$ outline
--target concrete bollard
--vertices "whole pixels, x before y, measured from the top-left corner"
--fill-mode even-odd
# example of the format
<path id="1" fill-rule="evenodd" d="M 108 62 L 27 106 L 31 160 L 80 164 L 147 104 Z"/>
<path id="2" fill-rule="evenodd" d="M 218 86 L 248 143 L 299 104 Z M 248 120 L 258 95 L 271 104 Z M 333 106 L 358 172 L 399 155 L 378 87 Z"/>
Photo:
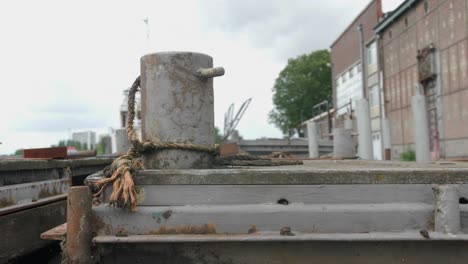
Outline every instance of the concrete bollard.
<path id="1" fill-rule="evenodd" d="M 413 117 L 414 127 L 413 131 L 415 144 L 416 160 L 419 163 L 427 163 L 431 162 L 430 150 L 429 139 L 429 133 L 426 104 L 426 96 L 419 94 L 417 94 L 412 97 L 412 102 L 411 102 Z"/>
<path id="2" fill-rule="evenodd" d="M 318 131 L 316 122 L 310 121 L 306 123 L 308 124 L 307 125 L 308 142 L 309 156 L 311 158 L 319 158 L 319 152 L 318 137 L 317 133 Z"/>
<path id="3" fill-rule="evenodd" d="M 349 129 L 335 128 L 333 132 L 333 156 L 337 158 L 354 158 L 356 154 L 355 151 L 355 146 L 351 129 Z"/>
<path id="4" fill-rule="evenodd" d="M 66 253 L 70 263 L 74 264 L 91 263 L 92 232 L 91 231 L 91 214 L 92 200 L 91 193 L 88 186 L 75 186 L 77 187 L 72 187 L 68 190 L 67 223 L 66 248 Z"/>
<path id="5" fill-rule="evenodd" d="M 346 117 L 344 121 L 344 128 L 347 129 L 353 129 L 353 120 L 348 117 Z"/>
<path id="6" fill-rule="evenodd" d="M 443 185 L 432 188 L 434 193 L 436 202 L 434 220 L 434 231 L 439 232 L 453 234 L 459 233 L 461 229 L 460 217 L 459 198 L 459 193 L 458 189 L 456 185 Z"/>
<path id="7" fill-rule="evenodd" d="M 360 99 L 356 101 L 357 124 L 358 134 L 358 145 L 359 143 L 358 153 L 360 158 L 366 160 L 373 160 L 372 136 L 371 132 L 370 115 L 368 100 L 366 99 Z"/>
<path id="8" fill-rule="evenodd" d="M 213 68 L 213 61 L 211 57 L 204 54 L 188 52 L 163 52 L 146 55 L 141 58 L 141 87 L 142 119 L 142 141 L 190 143 L 210 146 L 214 145 L 214 117 L 213 94 L 213 77 L 224 74 L 224 68 Z M 147 153 L 143 155 L 143 166 L 148 169 L 175 169 L 210 168 L 212 164 L 212 155 L 202 152 L 175 149 L 173 150 L 165 150 L 155 153 Z"/>

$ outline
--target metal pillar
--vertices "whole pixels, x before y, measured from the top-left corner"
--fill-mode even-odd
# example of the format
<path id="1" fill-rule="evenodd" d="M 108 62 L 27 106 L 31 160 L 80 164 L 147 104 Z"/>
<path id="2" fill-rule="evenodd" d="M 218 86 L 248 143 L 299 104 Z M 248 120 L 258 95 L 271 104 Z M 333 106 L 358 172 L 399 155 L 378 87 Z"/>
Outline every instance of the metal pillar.
<path id="1" fill-rule="evenodd" d="M 66 248 L 66 253 L 70 263 L 74 264 L 91 263 L 92 232 L 91 231 L 91 214 L 92 200 L 91 193 L 88 186 L 75 186 L 77 187 L 72 187 L 68 190 L 67 213 L 67 225 Z"/>
<path id="2" fill-rule="evenodd" d="M 436 204 L 434 220 L 434 228 L 436 232 L 439 232 L 453 234 L 459 233 L 461 229 L 460 217 L 459 198 L 459 193 L 458 189 L 456 185 L 442 185 L 433 188 L 436 200 Z"/>
<path id="3" fill-rule="evenodd" d="M 146 55 L 141 58 L 141 77 L 142 129 L 142 141 L 190 143 L 201 145 L 214 145 L 213 81 L 211 77 L 219 76 L 224 74 L 224 68 L 212 68 L 213 62 L 211 57 L 204 54 L 188 52 L 163 52 Z M 166 150 L 155 153 L 143 154 L 144 167 L 148 169 L 174 169 L 207 168 L 211 167 L 213 157 L 207 153 L 183 150 Z"/>
<path id="4" fill-rule="evenodd" d="M 352 130 L 350 129 L 335 128 L 333 134 L 333 156 L 339 158 L 354 158 L 356 154 L 355 153 L 355 146 L 354 141 L 352 135 Z"/>
<path id="5" fill-rule="evenodd" d="M 415 150 L 416 154 L 416 161 L 420 163 L 426 163 L 431 162 L 429 142 L 429 130 L 428 126 L 426 105 L 426 101 L 425 95 L 417 94 L 412 97 L 412 108 L 414 127 L 413 131 L 414 131 Z"/>
<path id="6" fill-rule="evenodd" d="M 357 124 L 358 132 L 358 141 L 359 145 L 358 152 L 360 158 L 367 160 L 373 160 L 372 136 L 371 131 L 370 118 L 369 105 L 367 99 L 360 99 L 356 101 Z"/>
<path id="7" fill-rule="evenodd" d="M 317 130 L 317 126 L 316 122 L 312 121 L 308 121 L 307 124 L 308 139 L 309 157 L 312 158 L 319 158 L 319 150 Z"/>

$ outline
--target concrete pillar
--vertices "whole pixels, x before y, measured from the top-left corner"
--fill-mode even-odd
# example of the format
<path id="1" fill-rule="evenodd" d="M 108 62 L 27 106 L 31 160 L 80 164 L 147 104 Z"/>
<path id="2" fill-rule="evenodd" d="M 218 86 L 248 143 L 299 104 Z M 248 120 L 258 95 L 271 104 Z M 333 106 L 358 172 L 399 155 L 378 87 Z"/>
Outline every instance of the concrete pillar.
<path id="1" fill-rule="evenodd" d="M 333 156 L 339 158 L 354 158 L 356 155 L 355 150 L 355 146 L 353 138 L 353 131 L 350 129 L 335 128 L 333 132 Z"/>
<path id="2" fill-rule="evenodd" d="M 200 145 L 214 145 L 214 118 L 213 95 L 213 79 L 201 77 L 215 74 L 210 70 L 202 70 L 213 68 L 213 59 L 209 56 L 204 54 L 188 52 L 162 52 L 146 55 L 141 58 L 141 92 L 142 114 L 142 141 L 190 143 Z M 202 152 L 174 149 L 176 150 L 165 150 L 154 153 L 143 154 L 143 166 L 148 169 L 174 169 L 209 168 L 212 164 L 212 155 Z"/>
<path id="3" fill-rule="evenodd" d="M 115 148 L 114 152 L 120 154 L 126 154 L 131 145 L 130 141 L 128 139 L 127 132 L 125 128 L 120 128 L 122 129 L 116 129 L 113 131 L 115 140 Z"/>
<path id="4" fill-rule="evenodd" d="M 359 146 L 358 150 L 358 154 L 361 159 L 368 160 L 373 160 L 372 136 L 371 132 L 370 115 L 368 100 L 366 99 L 360 99 L 356 101 L 356 106 L 358 137 L 358 142 Z"/>
<path id="5" fill-rule="evenodd" d="M 387 118 L 386 117 L 383 121 L 383 144 L 385 156 L 385 160 L 391 160 L 391 150 L 392 146 L 391 129 L 391 124 L 389 119 Z"/>
<path id="6" fill-rule="evenodd" d="M 310 122 L 307 122 L 308 143 L 309 155 L 310 158 L 319 158 L 320 156 L 319 152 L 318 135 L 318 131 L 316 122 L 312 121 L 308 121 Z"/>
<path id="7" fill-rule="evenodd" d="M 346 116 L 344 122 L 344 128 L 347 129 L 351 129 L 352 131 L 353 127 L 353 121 L 354 120 L 350 119 L 350 117 Z"/>
<path id="8" fill-rule="evenodd" d="M 416 161 L 419 163 L 427 163 L 431 162 L 430 152 L 429 137 L 429 131 L 427 117 L 426 100 L 425 95 L 417 94 L 412 97 L 412 108 L 414 127 L 413 129 L 415 145 Z"/>
<path id="9" fill-rule="evenodd" d="M 459 196 L 460 198 L 458 189 L 456 185 L 443 185 L 432 188 L 434 193 L 436 202 L 434 221 L 434 231 L 439 232 L 453 234 L 459 233 L 461 229 L 460 219 Z"/>
<path id="10" fill-rule="evenodd" d="M 84 264 L 91 263 L 92 232 L 91 227 L 91 217 L 92 197 L 88 186 L 75 186 L 68 189 L 67 214 L 67 226 L 66 249 L 66 253 L 71 264 Z"/>

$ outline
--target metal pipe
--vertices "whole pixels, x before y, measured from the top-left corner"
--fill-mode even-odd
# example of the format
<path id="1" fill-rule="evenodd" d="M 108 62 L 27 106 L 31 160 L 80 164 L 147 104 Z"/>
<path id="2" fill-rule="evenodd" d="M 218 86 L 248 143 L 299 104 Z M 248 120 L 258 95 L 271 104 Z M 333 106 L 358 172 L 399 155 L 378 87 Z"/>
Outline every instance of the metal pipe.
<path id="1" fill-rule="evenodd" d="M 360 40 L 360 52 L 362 79 L 362 98 L 367 98 L 367 75 L 365 59 L 365 49 L 364 38 L 363 27 L 361 23 L 358 27 L 358 29 Z"/>
<path id="2" fill-rule="evenodd" d="M 91 192 L 87 186 L 77 186 L 75 187 L 71 187 L 68 192 L 67 213 L 67 227 L 66 248 L 66 252 L 71 264 L 91 263 L 91 248 L 92 244 L 91 223 L 91 211 L 92 203 Z"/>

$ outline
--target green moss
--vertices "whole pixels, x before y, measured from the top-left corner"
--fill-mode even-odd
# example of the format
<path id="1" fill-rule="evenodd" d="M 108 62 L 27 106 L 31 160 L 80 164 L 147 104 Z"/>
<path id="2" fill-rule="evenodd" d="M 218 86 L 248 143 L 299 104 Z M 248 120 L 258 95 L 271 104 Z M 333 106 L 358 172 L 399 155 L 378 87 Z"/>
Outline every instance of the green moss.
<path id="1" fill-rule="evenodd" d="M 416 156 L 415 151 L 411 149 L 406 149 L 408 150 L 400 154 L 400 160 L 405 161 L 416 161 Z"/>

